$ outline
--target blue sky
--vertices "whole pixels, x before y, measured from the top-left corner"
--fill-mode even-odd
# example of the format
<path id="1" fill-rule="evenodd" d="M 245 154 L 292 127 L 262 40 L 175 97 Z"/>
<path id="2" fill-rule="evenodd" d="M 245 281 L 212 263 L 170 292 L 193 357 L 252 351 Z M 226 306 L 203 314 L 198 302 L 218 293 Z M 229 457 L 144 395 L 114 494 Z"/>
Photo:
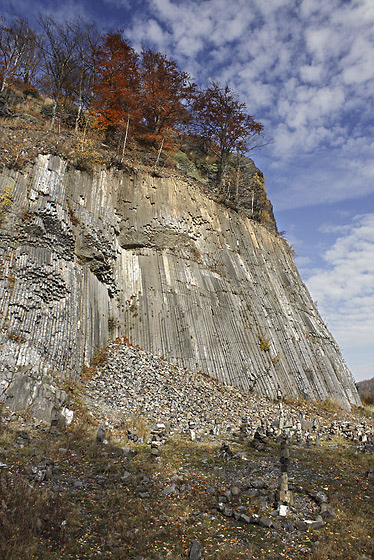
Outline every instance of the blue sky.
<path id="1" fill-rule="evenodd" d="M 250 155 L 265 174 L 269 196 L 273 204 L 278 225 L 297 252 L 296 264 L 330 330 L 337 341 L 356 380 L 374 377 L 374 0 L 226 0 L 60 0 L 57 4 L 44 0 L 12 0 L 13 8 L 30 19 L 40 11 L 49 13 L 59 20 L 74 19 L 78 14 L 96 22 L 102 31 L 123 29 L 125 36 L 136 49 L 146 46 L 163 52 L 178 62 L 181 69 L 189 72 L 199 85 L 204 86 L 212 79 L 228 85 L 246 102 L 249 113 L 263 124 L 271 143 Z M 1 0 L 3 13 L 10 4 Z"/>

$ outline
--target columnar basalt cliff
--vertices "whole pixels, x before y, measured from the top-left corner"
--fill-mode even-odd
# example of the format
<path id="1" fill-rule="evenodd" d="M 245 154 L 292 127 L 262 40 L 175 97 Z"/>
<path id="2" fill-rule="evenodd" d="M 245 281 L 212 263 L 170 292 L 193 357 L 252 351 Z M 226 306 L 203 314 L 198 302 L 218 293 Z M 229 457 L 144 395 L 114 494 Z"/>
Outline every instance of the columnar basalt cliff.
<path id="1" fill-rule="evenodd" d="M 52 372 L 77 373 L 109 339 L 124 336 L 132 343 L 196 372 L 201 371 L 224 382 L 274 398 L 279 385 L 284 395 L 312 399 L 334 398 L 346 406 L 360 403 L 352 378 L 336 343 L 328 331 L 299 276 L 287 243 L 276 234 L 245 216 L 207 198 L 196 185 L 171 173 L 160 176 L 143 169 L 120 171 L 103 169 L 91 174 L 69 167 L 64 160 L 51 156 L 39 156 L 35 164 L 21 171 L 3 170 L 0 177 L 1 208 L 0 315 L 0 383 L 9 396 L 22 378 L 33 393 Z"/>

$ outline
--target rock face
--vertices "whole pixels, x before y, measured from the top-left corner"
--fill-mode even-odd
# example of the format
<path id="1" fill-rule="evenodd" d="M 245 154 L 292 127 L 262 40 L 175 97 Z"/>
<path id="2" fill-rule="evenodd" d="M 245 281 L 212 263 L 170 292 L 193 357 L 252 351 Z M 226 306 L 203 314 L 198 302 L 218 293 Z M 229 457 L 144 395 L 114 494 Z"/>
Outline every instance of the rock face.
<path id="1" fill-rule="evenodd" d="M 27 375 L 37 388 L 52 371 L 76 374 L 109 339 L 122 336 L 146 350 L 193 371 L 202 371 L 222 382 L 274 398 L 279 384 L 284 396 L 323 400 L 330 397 L 347 406 L 360 403 L 352 377 L 334 340 L 328 331 L 300 278 L 286 242 L 256 222 L 207 198 L 194 184 L 172 175 L 157 176 L 144 169 L 123 171 L 102 170 L 89 174 L 68 167 L 65 161 L 52 156 L 39 156 L 35 165 L 20 172 L 3 170 L 0 176 L 1 257 L 0 262 L 0 378 L 4 399 L 10 386 L 21 376 Z M 35 391 L 31 385 L 29 402 Z"/>

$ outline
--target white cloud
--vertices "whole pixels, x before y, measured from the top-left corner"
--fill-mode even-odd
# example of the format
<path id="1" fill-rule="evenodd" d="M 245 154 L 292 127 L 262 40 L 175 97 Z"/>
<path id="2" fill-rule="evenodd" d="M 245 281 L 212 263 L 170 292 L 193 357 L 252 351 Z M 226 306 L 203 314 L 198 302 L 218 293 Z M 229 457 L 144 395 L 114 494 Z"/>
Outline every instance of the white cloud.
<path id="1" fill-rule="evenodd" d="M 368 214 L 355 217 L 351 225 L 342 227 L 341 234 L 334 244 L 323 256 L 328 268 L 315 271 L 307 278 L 306 283 L 314 299 L 318 301 L 319 307 L 323 316 L 336 337 L 338 342 L 351 358 L 353 368 L 361 353 L 365 351 L 365 356 L 370 358 L 370 363 L 374 366 L 374 349 L 373 345 L 374 333 L 374 214 Z"/>
<path id="2" fill-rule="evenodd" d="M 313 84 L 318 84 L 321 80 L 324 74 L 324 66 L 321 64 L 310 64 L 308 65 L 301 65 L 299 70 L 301 79 L 306 82 Z"/>

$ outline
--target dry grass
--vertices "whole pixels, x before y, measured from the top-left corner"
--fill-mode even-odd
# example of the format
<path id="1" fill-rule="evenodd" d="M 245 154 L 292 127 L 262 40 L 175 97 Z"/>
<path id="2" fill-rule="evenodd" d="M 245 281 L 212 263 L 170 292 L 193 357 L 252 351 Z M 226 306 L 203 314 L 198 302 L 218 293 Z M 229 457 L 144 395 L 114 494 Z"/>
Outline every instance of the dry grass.
<path id="1" fill-rule="evenodd" d="M 79 385 L 70 380 L 69 394 L 74 400 L 75 419 L 72 425 L 56 434 L 50 434 L 47 428 L 36 428 L 31 420 L 0 423 L 0 461 L 8 466 L 0 469 L 0 558 L 7 560 L 80 560 L 106 557 L 116 560 L 129 560 L 143 557 L 147 560 L 186 560 L 192 539 L 202 543 L 205 560 L 274 559 L 302 560 L 362 560 L 363 556 L 374 558 L 372 512 L 374 500 L 373 480 L 365 476 L 367 470 L 373 469 L 373 457 L 357 451 L 338 437 L 331 441 L 323 441 L 321 447 L 295 447 L 291 453 L 291 474 L 295 485 L 307 490 L 326 489 L 338 518 L 320 530 L 306 532 L 266 529 L 224 517 L 215 510 L 216 498 L 235 483 L 263 476 L 271 468 L 277 474 L 279 467 L 279 450 L 276 444 L 268 445 L 266 450 L 259 453 L 228 434 L 230 446 L 234 452 L 247 452 L 247 461 L 237 458 L 226 462 L 217 454 L 223 440 L 207 436 L 200 441 L 191 442 L 186 435 L 171 435 L 162 447 L 160 461 L 151 457 L 149 444 L 137 445 L 127 440 L 127 430 L 135 427 L 140 437 L 147 439 L 151 433 L 148 422 L 140 412 L 130 418 L 118 417 L 111 429 L 106 428 L 107 445 L 96 444 L 96 435 L 99 424 L 79 400 Z M 55 466 L 52 481 L 37 482 L 28 474 L 32 465 L 37 465 L 44 456 L 53 459 Z M 258 505 L 243 493 L 231 503 L 244 506 L 249 515 L 262 512 Z M 23 449 L 12 446 L 20 429 L 27 431 L 33 440 Z M 133 452 L 126 459 L 121 452 L 122 446 L 129 446 Z M 166 492 L 175 483 L 175 492 Z M 271 507 L 264 513 L 269 517 Z"/>
<path id="2" fill-rule="evenodd" d="M 48 558 L 52 547 L 61 546 L 64 541 L 64 522 L 66 517 L 61 497 L 57 494 L 45 489 L 35 488 L 20 475 L 5 472 L 0 475 L 0 557 L 4 560 L 12 560 L 24 558 L 33 558 L 40 548 L 40 542 L 43 541 L 43 548 L 38 558 Z"/>

